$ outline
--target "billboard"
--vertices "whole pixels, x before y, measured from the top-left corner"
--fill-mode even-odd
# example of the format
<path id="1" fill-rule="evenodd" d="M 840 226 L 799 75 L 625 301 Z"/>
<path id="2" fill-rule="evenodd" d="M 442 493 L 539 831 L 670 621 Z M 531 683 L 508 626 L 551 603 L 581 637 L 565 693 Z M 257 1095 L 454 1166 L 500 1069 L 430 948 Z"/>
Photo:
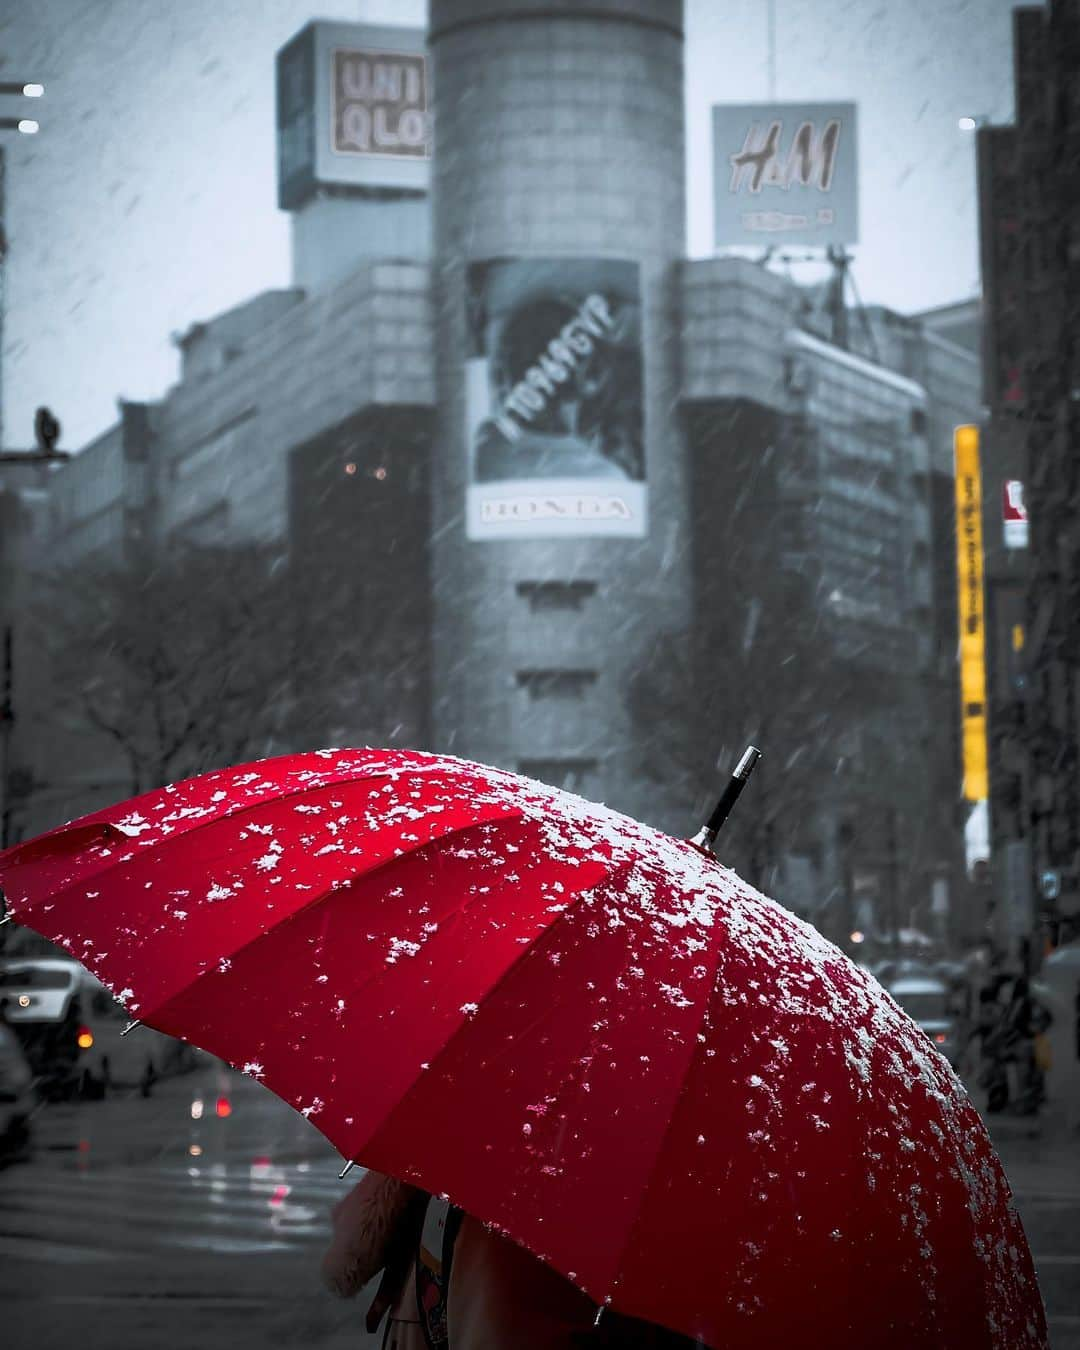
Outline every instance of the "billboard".
<path id="1" fill-rule="evenodd" d="M 331 122 L 333 151 L 338 154 L 374 155 L 424 159 L 429 155 L 426 57 L 421 53 L 338 48 L 333 53 L 332 108 Z"/>
<path id="2" fill-rule="evenodd" d="M 318 21 L 306 25 L 277 54 L 278 201 L 282 209 L 296 210 L 325 187 L 425 192 L 429 182 L 430 130 L 428 70 L 423 29 Z"/>
<path id="3" fill-rule="evenodd" d="M 636 263 L 619 260 L 554 258 L 550 259 L 500 259 L 470 264 L 466 271 L 467 347 L 465 366 L 465 440 L 468 463 L 466 526 L 469 539 L 541 538 L 563 536 L 644 536 L 647 528 L 639 269 Z"/>
<path id="4" fill-rule="evenodd" d="M 1003 484 L 1002 503 L 1004 546 L 1010 549 L 1029 547 L 1029 521 L 1024 499 L 1023 482 L 1019 480 L 1005 480 Z"/>
<path id="5" fill-rule="evenodd" d="M 979 432 L 976 426 L 962 425 L 954 430 L 960 681 L 962 710 L 963 795 L 969 801 L 982 801 L 988 798 L 988 766 L 986 692 L 985 621 Z"/>
<path id="6" fill-rule="evenodd" d="M 858 242 L 856 134 L 856 107 L 854 103 L 770 104 L 713 105 L 714 238 L 716 248 L 796 244 L 823 247 Z"/>

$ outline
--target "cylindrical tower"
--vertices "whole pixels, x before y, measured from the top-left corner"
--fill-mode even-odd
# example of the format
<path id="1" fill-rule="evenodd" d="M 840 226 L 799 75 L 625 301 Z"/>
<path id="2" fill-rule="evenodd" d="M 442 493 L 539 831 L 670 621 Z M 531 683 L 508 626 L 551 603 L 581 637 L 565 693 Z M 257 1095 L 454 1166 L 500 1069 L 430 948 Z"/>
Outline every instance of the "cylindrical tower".
<path id="1" fill-rule="evenodd" d="M 678 423 L 675 272 L 685 241 L 682 2 L 673 0 L 431 0 L 429 33 L 434 91 L 433 191 L 439 416 L 433 468 L 434 718 L 436 748 L 533 774 L 663 825 L 690 827 L 690 803 L 667 802 L 645 774 L 645 763 L 666 730 L 629 716 L 627 681 L 663 634 L 684 630 L 689 614 L 685 479 Z"/>

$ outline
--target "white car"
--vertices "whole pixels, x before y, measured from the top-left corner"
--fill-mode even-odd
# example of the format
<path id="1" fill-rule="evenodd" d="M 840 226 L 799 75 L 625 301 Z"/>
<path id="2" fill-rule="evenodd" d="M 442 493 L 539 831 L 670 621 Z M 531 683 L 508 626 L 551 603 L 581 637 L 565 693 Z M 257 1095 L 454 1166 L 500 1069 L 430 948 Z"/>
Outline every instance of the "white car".
<path id="1" fill-rule="evenodd" d="M 32 1072 L 16 1035 L 4 1020 L 0 1018 L 0 1164 L 26 1157 L 29 1151 L 30 1141 L 29 1121 L 37 1105 L 37 1097 Z"/>
<path id="2" fill-rule="evenodd" d="M 25 957 L 8 960 L 0 964 L 0 994 L 6 998 L 9 1022 L 18 1035 L 32 1067 L 53 1096 L 79 1091 L 85 1095 L 100 1097 L 111 1088 L 139 1088 L 146 1096 L 157 1079 L 195 1066 L 197 1051 L 184 1043 L 142 1026 L 130 1036 L 121 1035 L 129 1017 L 113 995 L 80 964 L 60 958 Z"/>

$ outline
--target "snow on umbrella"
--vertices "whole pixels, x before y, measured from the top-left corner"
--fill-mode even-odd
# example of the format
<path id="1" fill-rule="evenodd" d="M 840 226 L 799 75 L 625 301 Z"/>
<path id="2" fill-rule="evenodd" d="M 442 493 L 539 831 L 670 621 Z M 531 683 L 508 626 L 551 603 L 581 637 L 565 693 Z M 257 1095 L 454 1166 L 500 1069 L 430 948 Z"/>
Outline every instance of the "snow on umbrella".
<path id="1" fill-rule="evenodd" d="M 874 981 L 810 928 L 694 847 L 555 789 L 464 761 L 412 752 L 356 750 L 295 755 L 204 775 L 105 810 L 0 855 L 0 878 L 12 915 L 68 949 L 120 996 L 136 1019 L 202 1046 L 257 1078 L 312 1120 L 343 1155 L 448 1197 L 540 1256 L 599 1302 L 719 1346 L 1043 1347 L 1045 1324 L 1028 1247 L 988 1134 L 945 1061 Z"/>

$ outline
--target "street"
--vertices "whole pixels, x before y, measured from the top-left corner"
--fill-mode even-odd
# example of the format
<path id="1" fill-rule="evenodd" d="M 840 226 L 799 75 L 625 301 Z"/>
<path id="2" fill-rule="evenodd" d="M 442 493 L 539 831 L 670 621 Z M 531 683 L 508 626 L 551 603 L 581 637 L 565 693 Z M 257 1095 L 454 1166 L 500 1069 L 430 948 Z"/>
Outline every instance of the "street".
<path id="1" fill-rule="evenodd" d="M 341 1160 L 314 1128 L 255 1083 L 214 1065 L 159 1084 L 148 1101 L 134 1095 L 99 1102 L 48 1105 L 36 1117 L 33 1161 L 0 1171 L 0 1311 L 5 1350 L 185 1346 L 216 1347 L 315 1346 L 356 1350 L 373 1343 L 363 1331 L 363 1303 L 343 1304 L 321 1289 L 317 1265 L 329 1234 L 329 1208 L 355 1180 L 339 1181 Z M 200 1119 L 192 1119 L 192 1103 L 202 1103 Z"/>
<path id="2" fill-rule="evenodd" d="M 1052 1137 L 1018 1120 L 991 1118 L 991 1132 L 1008 1175 L 1030 1244 L 1047 1313 L 1051 1350 L 1080 1350 L 1080 1135 Z"/>
<path id="3" fill-rule="evenodd" d="M 148 1101 L 133 1095 L 100 1102 L 49 1105 L 36 1118 L 36 1149 L 32 1161 L 0 1171 L 0 1297 L 7 1350 L 199 1346 L 206 1350 L 269 1346 L 362 1347 L 375 1344 L 363 1331 L 363 1302 L 342 1305 L 320 1289 L 317 1261 L 329 1234 L 328 1209 L 352 1182 L 337 1179 L 342 1161 L 313 1127 L 252 1081 L 213 1065 L 158 1085 Z M 1080 1350 L 1080 1170 L 1076 1143 L 1046 1138 L 1021 1121 L 1004 1118 L 993 1123 L 994 1137 L 1010 1177 L 1033 1251 L 1050 1322 L 1052 1350 Z"/>

